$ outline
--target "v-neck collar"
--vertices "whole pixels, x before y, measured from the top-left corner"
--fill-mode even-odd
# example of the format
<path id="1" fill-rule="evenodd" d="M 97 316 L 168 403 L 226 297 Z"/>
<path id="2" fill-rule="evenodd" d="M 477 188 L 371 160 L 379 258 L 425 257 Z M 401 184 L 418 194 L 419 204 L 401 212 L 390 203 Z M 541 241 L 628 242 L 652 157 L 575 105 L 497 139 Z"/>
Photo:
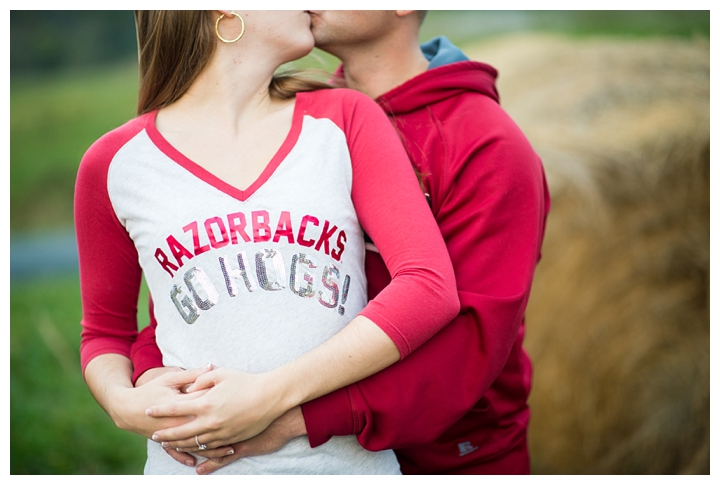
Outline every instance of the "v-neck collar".
<path id="1" fill-rule="evenodd" d="M 173 146 L 158 130 L 155 123 L 158 110 L 147 113 L 144 125 L 147 133 L 151 140 L 165 155 L 199 179 L 221 191 L 243 202 L 249 199 L 258 189 L 264 185 L 278 168 L 297 142 L 302 128 L 303 112 L 302 106 L 304 99 L 303 92 L 296 95 L 291 127 L 285 139 L 278 150 L 255 181 L 249 185 L 246 189 L 242 190 L 224 181 L 184 155 Z"/>

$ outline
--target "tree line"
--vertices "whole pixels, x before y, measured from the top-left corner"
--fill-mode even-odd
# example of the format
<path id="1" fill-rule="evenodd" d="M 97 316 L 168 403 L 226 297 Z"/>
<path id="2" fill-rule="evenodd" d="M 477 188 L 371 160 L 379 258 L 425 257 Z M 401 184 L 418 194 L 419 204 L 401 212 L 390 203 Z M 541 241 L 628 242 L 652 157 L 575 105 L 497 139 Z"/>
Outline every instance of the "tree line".
<path id="1" fill-rule="evenodd" d="M 11 75 L 47 73 L 64 69 L 115 63 L 124 59 L 137 59 L 137 50 L 133 11 L 49 11 L 45 10 L 31 11 L 15 10 L 10 12 L 10 59 Z"/>

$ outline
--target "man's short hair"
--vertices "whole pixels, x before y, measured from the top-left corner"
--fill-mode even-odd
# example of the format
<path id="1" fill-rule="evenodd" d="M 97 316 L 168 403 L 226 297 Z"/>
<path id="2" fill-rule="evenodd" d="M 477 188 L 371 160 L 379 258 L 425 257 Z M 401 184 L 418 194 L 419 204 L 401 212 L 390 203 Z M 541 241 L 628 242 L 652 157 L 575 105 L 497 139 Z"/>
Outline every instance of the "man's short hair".
<path id="1" fill-rule="evenodd" d="M 428 10 L 419 10 L 417 11 L 420 24 L 422 24 L 428 12 Z"/>

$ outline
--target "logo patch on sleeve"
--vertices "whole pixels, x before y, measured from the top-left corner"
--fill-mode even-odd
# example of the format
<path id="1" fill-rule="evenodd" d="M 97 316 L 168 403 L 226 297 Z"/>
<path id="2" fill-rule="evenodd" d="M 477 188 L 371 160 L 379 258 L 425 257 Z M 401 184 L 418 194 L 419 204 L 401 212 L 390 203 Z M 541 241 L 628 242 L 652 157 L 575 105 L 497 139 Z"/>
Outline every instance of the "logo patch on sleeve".
<path id="1" fill-rule="evenodd" d="M 459 456 L 461 457 L 473 452 L 479 449 L 479 447 L 475 446 L 473 446 L 471 442 L 467 441 L 468 442 L 463 442 L 458 444 L 459 452 Z"/>

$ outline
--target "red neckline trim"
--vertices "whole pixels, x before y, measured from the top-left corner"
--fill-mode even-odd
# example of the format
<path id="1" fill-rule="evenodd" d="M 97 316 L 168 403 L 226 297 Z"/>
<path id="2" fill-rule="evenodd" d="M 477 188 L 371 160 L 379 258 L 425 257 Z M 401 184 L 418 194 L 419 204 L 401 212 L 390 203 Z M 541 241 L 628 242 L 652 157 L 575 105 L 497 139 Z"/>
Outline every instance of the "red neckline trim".
<path id="1" fill-rule="evenodd" d="M 295 145 L 299 137 L 302 127 L 303 109 L 300 108 L 302 92 L 296 96 L 291 127 L 285 139 L 278 150 L 255 181 L 243 190 L 227 183 L 187 157 L 170 144 L 157 129 L 155 123 L 158 109 L 146 114 L 145 125 L 146 132 L 155 145 L 172 160 L 198 178 L 206 183 L 227 194 L 243 202 L 247 200 L 261 187 L 265 184 L 281 164 Z"/>

